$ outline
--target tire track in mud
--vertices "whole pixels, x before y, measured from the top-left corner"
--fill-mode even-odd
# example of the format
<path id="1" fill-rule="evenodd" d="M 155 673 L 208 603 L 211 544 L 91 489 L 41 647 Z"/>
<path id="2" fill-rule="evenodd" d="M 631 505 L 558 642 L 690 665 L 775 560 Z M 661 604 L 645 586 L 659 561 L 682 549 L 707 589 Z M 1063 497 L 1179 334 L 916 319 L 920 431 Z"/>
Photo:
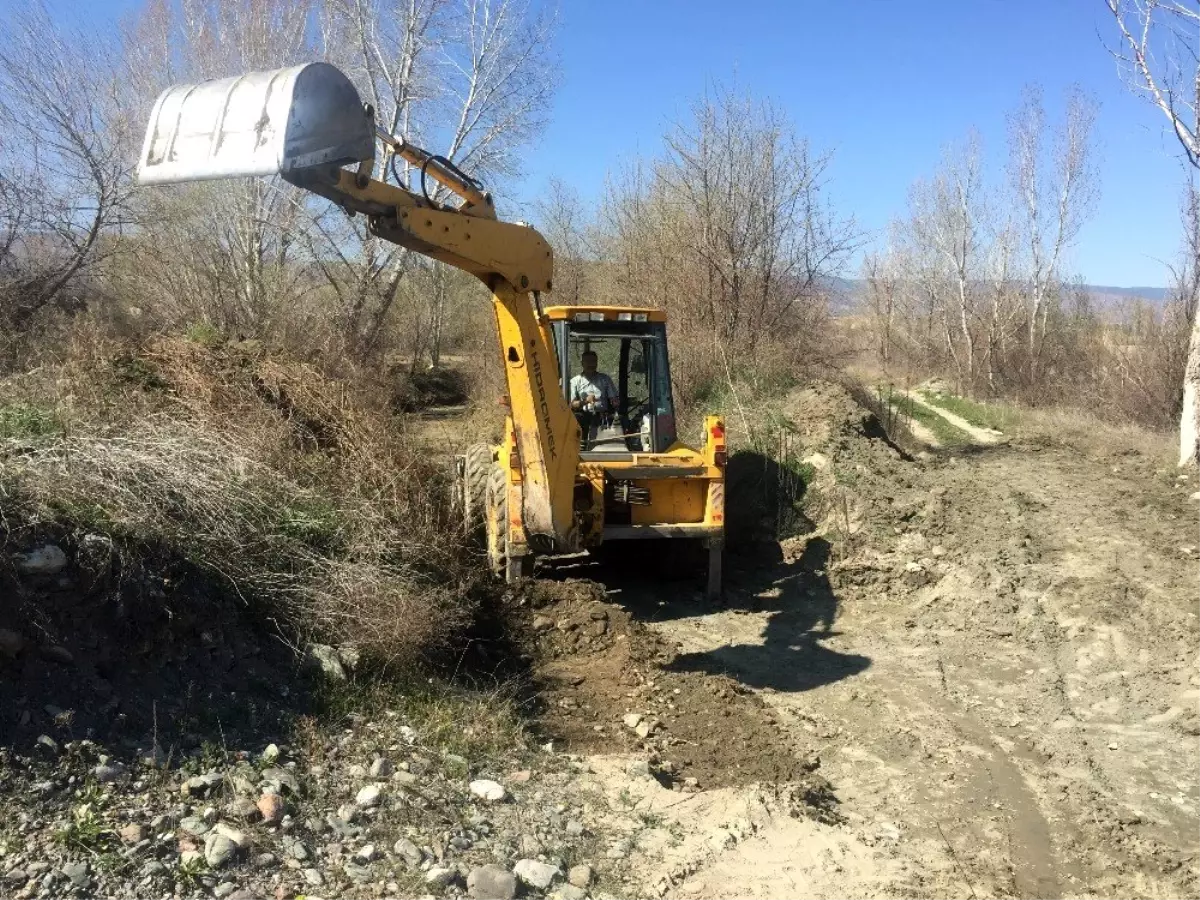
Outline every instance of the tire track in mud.
<path id="1" fill-rule="evenodd" d="M 840 610 L 831 634 L 816 636 L 821 653 L 872 660 L 868 668 L 833 679 L 796 677 L 793 690 L 762 689 L 764 670 L 821 663 L 821 654 L 797 655 L 795 649 L 814 646 L 812 634 L 766 647 L 773 612 L 697 610 L 672 614 L 654 627 L 689 653 L 721 661 L 730 676 L 752 684 L 795 727 L 823 739 L 821 757 L 848 816 L 846 837 L 866 847 L 844 892 L 877 896 L 962 896 L 965 884 L 979 896 L 1184 895 L 1197 884 L 1186 826 L 1197 823 L 1167 807 L 1148 819 L 1131 808 L 1129 782 L 1142 779 L 1140 753 L 1112 750 L 1104 729 L 1132 728 L 1164 701 L 1154 664 L 1124 674 L 1116 650 L 1092 679 L 1081 675 L 1077 664 L 1089 641 L 1114 631 L 1092 594 L 1125 572 L 1112 557 L 1113 515 L 1135 520 L 1128 510 L 1096 513 L 1107 486 L 1089 461 L 1068 453 L 1032 453 L 998 447 L 935 470 L 948 508 L 944 523 L 915 524 L 949 547 L 936 562 L 923 557 L 920 564 L 939 576 L 925 586 L 906 584 L 905 554 L 888 553 L 889 572 L 870 586 L 838 584 Z M 705 897 L 739 890 L 734 880 L 759 877 L 726 860 L 713 863 Z M 1153 755 L 1173 778 L 1192 779 L 1185 745 Z M 1062 600 L 1059 589 L 1079 566 L 1089 570 L 1091 581 Z M 1078 635 L 1062 625 L 1063 606 L 1074 601 L 1084 625 Z M 900 840 L 884 855 L 871 842 L 897 822 Z M 1121 701 L 1112 713 L 1095 712 L 1097 698 L 1110 694 Z M 1196 633 L 1165 607 L 1154 614 L 1178 625 L 1177 634 Z M 1167 576 L 1166 597 L 1179 608 L 1181 593 L 1169 583 L 1183 572 Z M 938 591 L 941 577 L 952 583 L 956 572 L 963 588 Z M 1126 541 L 1156 541 L 1135 527 Z M 804 870 L 814 894 L 823 875 Z M 1152 648 L 1135 631 L 1124 641 Z M 1138 684 L 1143 700 L 1134 702 L 1130 684 Z M 731 651 L 758 643 L 762 652 Z M 781 566 L 780 582 L 797 576 Z M 1144 602 L 1136 591 L 1127 602 Z"/>

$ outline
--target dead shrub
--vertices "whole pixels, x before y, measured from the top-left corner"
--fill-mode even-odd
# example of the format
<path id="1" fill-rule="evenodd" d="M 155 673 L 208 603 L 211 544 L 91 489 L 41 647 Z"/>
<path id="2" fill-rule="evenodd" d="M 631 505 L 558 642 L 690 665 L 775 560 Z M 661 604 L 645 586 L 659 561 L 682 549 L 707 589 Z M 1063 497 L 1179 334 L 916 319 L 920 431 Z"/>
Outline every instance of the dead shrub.
<path id="1" fill-rule="evenodd" d="M 297 640 L 350 641 L 386 663 L 411 665 L 442 648 L 472 619 L 471 599 L 479 568 L 472 565 L 449 509 L 448 469 L 415 449 L 389 411 L 386 397 L 369 386 L 326 378 L 312 366 L 272 354 L 253 344 L 208 346 L 177 337 L 156 338 L 141 346 L 116 344 L 82 334 L 59 362 L 3 384 L 7 398 L 54 411 L 65 427 L 31 442 L 19 436 L 0 441 L 0 503 L 34 521 L 53 521 L 111 537 L 124 553 L 136 554 L 149 545 L 167 548 L 220 578 L 291 630 Z"/>

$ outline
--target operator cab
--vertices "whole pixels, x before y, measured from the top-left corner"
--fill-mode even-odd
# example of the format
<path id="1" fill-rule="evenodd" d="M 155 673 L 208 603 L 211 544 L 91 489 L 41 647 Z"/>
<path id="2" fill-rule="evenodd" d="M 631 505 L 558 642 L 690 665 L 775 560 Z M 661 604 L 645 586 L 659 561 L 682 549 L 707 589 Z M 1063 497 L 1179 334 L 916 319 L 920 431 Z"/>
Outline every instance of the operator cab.
<path id="1" fill-rule="evenodd" d="M 575 399 L 572 393 L 590 393 L 596 385 L 602 395 L 609 379 L 616 396 L 612 402 L 603 397 L 595 405 L 585 402 L 573 410 L 582 429 L 582 459 L 612 458 L 613 454 L 665 452 L 677 441 L 667 352 L 665 317 L 661 311 L 618 307 L 556 307 L 547 309 L 560 369 L 560 383 L 569 404 Z M 585 374 L 584 354 L 595 354 L 599 377 Z"/>

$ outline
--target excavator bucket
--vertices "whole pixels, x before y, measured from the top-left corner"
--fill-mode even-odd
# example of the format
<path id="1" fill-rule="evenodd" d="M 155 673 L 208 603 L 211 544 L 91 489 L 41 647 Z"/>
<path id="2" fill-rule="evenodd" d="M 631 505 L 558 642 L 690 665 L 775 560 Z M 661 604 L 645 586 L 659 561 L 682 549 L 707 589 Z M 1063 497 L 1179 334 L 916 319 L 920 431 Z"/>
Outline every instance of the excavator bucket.
<path id="1" fill-rule="evenodd" d="M 314 166 L 341 166 L 374 159 L 375 127 L 368 110 L 363 106 L 356 88 L 342 72 L 327 63 L 312 63 L 294 67 L 168 88 L 156 100 L 138 166 L 138 180 L 145 185 L 242 176 L 283 175 Z"/>

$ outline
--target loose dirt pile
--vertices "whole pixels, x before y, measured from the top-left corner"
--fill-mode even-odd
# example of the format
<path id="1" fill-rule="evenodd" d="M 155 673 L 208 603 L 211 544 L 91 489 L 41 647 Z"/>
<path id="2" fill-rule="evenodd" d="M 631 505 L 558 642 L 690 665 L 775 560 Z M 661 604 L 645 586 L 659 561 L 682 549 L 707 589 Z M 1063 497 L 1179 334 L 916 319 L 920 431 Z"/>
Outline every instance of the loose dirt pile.
<path id="1" fill-rule="evenodd" d="M 820 762 L 783 729 L 774 713 L 746 687 L 727 677 L 672 671 L 678 655 L 675 647 L 631 617 L 629 610 L 607 600 L 602 586 L 590 581 L 536 581 L 522 592 L 529 632 L 535 636 L 535 676 L 543 709 L 536 722 L 542 733 L 563 741 L 573 752 L 591 754 L 630 753 L 646 759 L 662 784 L 690 790 L 756 783 L 774 785 L 804 782 L 815 806 L 827 809 L 833 802 L 823 778 L 813 774 Z"/>

